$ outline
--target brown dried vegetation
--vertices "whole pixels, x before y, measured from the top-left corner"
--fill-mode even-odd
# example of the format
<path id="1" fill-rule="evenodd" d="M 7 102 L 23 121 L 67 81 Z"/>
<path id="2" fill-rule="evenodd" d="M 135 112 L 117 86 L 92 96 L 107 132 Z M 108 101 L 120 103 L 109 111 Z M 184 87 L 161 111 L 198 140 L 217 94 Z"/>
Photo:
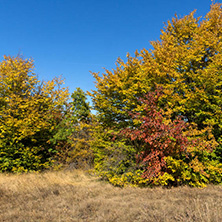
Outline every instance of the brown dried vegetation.
<path id="1" fill-rule="evenodd" d="M 130 187 L 124 188 L 118 188 L 101 181 L 96 177 L 83 172 L 75 170 L 75 171 L 48 172 L 39 174 L 9 175 L 0 174 L 0 221 L 14 222 L 49 221 L 110 221 L 145 221 L 198 221 L 202 222 L 207 221 L 212 221 L 217 222 L 222 221 L 222 186 L 212 186 L 202 189 L 185 187 L 181 187 L 169 189 L 159 188 L 134 188 Z"/>

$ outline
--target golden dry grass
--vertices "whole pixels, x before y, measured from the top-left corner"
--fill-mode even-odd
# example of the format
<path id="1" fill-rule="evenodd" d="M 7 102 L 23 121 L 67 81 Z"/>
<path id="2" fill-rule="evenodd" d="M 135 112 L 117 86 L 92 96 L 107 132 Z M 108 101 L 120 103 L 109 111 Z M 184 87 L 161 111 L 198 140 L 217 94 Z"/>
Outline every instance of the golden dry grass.
<path id="1" fill-rule="evenodd" d="M 76 171 L 50 172 L 39 174 L 13 175 L 0 175 L 0 221 L 14 222 L 48 221 L 46 222 L 61 221 L 84 221 L 88 222 L 93 221 L 121 222 L 126 221 L 149 221 L 153 222 L 162 221 L 179 221 L 222 222 L 222 186 L 210 186 L 204 189 L 182 187 L 169 189 L 157 188 L 153 189 L 147 188 L 119 188 L 98 180 L 98 178 L 89 175 L 81 171 L 75 170 Z"/>

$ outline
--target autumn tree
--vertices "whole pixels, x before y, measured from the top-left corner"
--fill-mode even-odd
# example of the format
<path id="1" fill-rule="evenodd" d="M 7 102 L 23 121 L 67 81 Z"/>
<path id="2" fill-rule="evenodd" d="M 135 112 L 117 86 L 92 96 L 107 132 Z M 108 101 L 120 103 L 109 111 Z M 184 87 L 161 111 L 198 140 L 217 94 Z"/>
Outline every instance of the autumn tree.
<path id="1" fill-rule="evenodd" d="M 176 185 L 186 184 L 194 186 L 202 186 L 212 181 L 216 183 L 220 182 L 222 178 L 222 165 L 214 161 L 208 159 L 208 156 L 211 152 L 211 145 L 205 142 L 198 140 L 189 133 L 189 124 L 182 116 L 178 116 L 175 120 L 171 120 L 171 116 L 166 114 L 162 108 L 158 107 L 158 101 L 161 97 L 162 92 L 159 87 L 156 91 L 147 93 L 144 99 L 140 99 L 140 102 L 144 104 L 144 112 L 130 112 L 134 123 L 136 123 L 134 127 L 128 127 L 122 130 L 120 134 L 124 137 L 128 138 L 134 143 L 138 150 L 137 159 L 137 163 L 143 170 L 142 177 L 148 179 L 147 184 Z"/>
<path id="2" fill-rule="evenodd" d="M 162 108 L 158 106 L 158 102 L 164 93 L 159 88 L 153 92 L 148 92 L 144 98 L 139 99 L 144 111 L 135 111 L 129 112 L 134 125 L 128 126 L 119 131 L 114 128 L 109 128 L 103 129 L 102 125 L 98 124 L 94 130 L 94 139 L 92 146 L 95 153 L 95 170 L 103 179 L 107 180 L 113 184 L 119 186 L 132 185 L 147 186 L 160 185 L 169 186 L 186 184 L 192 186 L 204 186 L 209 182 L 220 183 L 222 179 L 222 164 L 209 158 L 212 151 L 211 144 L 207 143 L 198 139 L 191 134 L 193 130 L 184 117 L 180 116 L 173 120 L 171 118 L 171 114 L 165 112 Z"/>
<path id="3" fill-rule="evenodd" d="M 136 51 L 135 56 L 127 55 L 127 62 L 118 58 L 116 68 L 111 71 L 106 69 L 104 74 L 92 73 L 96 81 L 96 89 L 90 93 L 94 106 L 98 113 L 99 122 L 101 127 L 110 129 L 118 133 L 127 127 L 136 129 L 135 122 L 129 112 L 136 112 L 144 115 L 144 109 L 146 105 L 141 99 L 145 99 L 148 93 L 154 91 L 161 86 L 163 93 L 157 102 L 157 107 L 163 110 L 163 116 L 170 116 L 171 121 L 176 120 L 179 116 L 183 116 L 185 121 L 190 124 L 189 132 L 192 138 L 195 138 L 210 147 L 212 152 L 208 152 L 204 158 L 209 160 L 216 161 L 213 165 L 219 164 L 217 160 L 221 161 L 222 151 L 222 78 L 221 68 L 222 54 L 222 13 L 221 4 L 212 4 L 209 12 L 204 18 L 195 18 L 195 10 L 188 15 L 181 18 L 175 17 L 165 25 L 159 40 L 151 42 L 152 50 L 143 49 L 140 53 Z M 99 145 L 95 149 L 98 154 L 102 150 Z M 196 158 L 201 158 L 198 153 Z"/>
<path id="4" fill-rule="evenodd" d="M 164 107 L 169 107 L 168 111 L 173 113 L 172 118 L 181 115 L 185 116 L 188 122 L 196 125 L 198 130 L 197 135 L 205 137 L 210 141 L 212 141 L 212 145 L 218 147 L 217 157 L 221 156 L 219 149 L 222 139 L 222 99 L 222 76 L 221 71 L 222 51 L 222 17 L 221 4 L 212 4 L 209 13 L 203 18 L 195 18 L 195 11 L 182 18 L 175 17 L 165 25 L 159 40 L 151 42 L 153 49 L 149 50 L 144 49 L 140 52 L 136 52 L 134 57 L 127 55 L 127 63 L 118 58 L 116 70 L 111 71 L 107 70 L 101 77 L 98 73 L 93 73 L 96 80 L 96 89 L 90 93 L 101 122 L 105 125 L 121 129 L 126 126 L 132 124 L 128 111 L 141 111 L 144 109 L 138 99 L 150 91 L 154 91 L 159 86 L 163 87 L 164 94 L 158 105 Z"/>
<path id="5" fill-rule="evenodd" d="M 64 106 L 68 98 L 68 93 L 67 89 L 61 87 L 62 81 L 61 79 L 56 79 L 46 82 L 40 82 L 33 71 L 34 67 L 33 61 L 28 59 L 24 59 L 20 57 L 15 57 L 5 56 L 3 61 L 0 64 L 0 171 L 7 171 L 20 172 L 32 170 L 40 170 L 50 166 L 56 148 L 50 143 L 50 139 L 55 133 L 55 128 L 60 122 Z"/>
<path id="6" fill-rule="evenodd" d="M 213 4 L 209 13 L 203 19 L 194 17 L 194 12 L 180 19 L 176 17 L 166 25 L 165 29 L 160 37 L 161 41 L 153 42 L 152 44 L 154 48 L 152 54 L 155 59 L 155 72 L 159 79 L 158 84 L 163 86 L 166 94 L 165 98 L 175 114 L 181 114 L 185 116 L 190 123 L 195 123 L 202 134 L 208 134 L 208 140 L 215 138 L 219 144 L 221 140 L 222 130 L 222 99 L 222 74 L 221 72 L 222 46 L 221 42 L 222 38 L 222 15 L 221 4 Z"/>

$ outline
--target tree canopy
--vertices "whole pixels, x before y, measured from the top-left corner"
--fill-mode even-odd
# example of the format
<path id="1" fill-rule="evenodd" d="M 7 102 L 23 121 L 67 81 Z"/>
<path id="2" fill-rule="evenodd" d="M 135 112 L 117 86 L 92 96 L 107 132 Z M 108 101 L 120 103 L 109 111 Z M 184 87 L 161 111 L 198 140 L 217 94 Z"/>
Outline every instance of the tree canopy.
<path id="1" fill-rule="evenodd" d="M 194 18 L 195 11 L 182 18 L 175 17 L 165 25 L 159 40 L 151 42 L 153 49 L 149 51 L 145 49 L 140 52 L 135 52 L 135 57 L 127 56 L 127 62 L 125 63 L 120 59 L 118 59 L 116 69 L 112 71 L 107 70 L 101 77 L 98 73 L 93 73 L 96 80 L 96 89 L 91 94 L 95 107 L 99 114 L 101 121 L 105 124 L 115 126 L 120 126 L 130 120 L 128 113 L 129 110 L 143 110 L 137 99 L 160 86 L 163 87 L 164 93 L 162 100 L 162 106 L 168 105 L 175 116 L 182 115 L 186 117 L 188 122 L 197 124 L 199 130 L 210 128 L 212 129 L 213 134 L 217 141 L 221 140 L 222 130 L 222 75 L 221 71 L 222 51 L 222 12 L 220 4 L 213 4 L 208 14 L 203 18 Z"/>
<path id="2" fill-rule="evenodd" d="M 117 132 L 128 129 L 132 134 L 132 138 L 139 132 L 144 133 L 143 128 L 145 123 L 148 125 L 156 121 L 155 112 L 149 117 L 146 111 L 148 105 L 144 101 L 149 94 L 157 89 L 161 88 L 161 96 L 158 100 L 156 106 L 157 110 L 162 109 L 161 114 L 165 123 L 160 123 L 168 127 L 166 123 L 182 118 L 184 122 L 189 123 L 189 140 L 196 138 L 203 144 L 202 148 L 192 148 L 192 157 L 201 160 L 201 152 L 208 156 L 205 160 L 216 159 L 221 161 L 222 151 L 222 52 L 222 13 L 221 4 L 212 4 L 210 10 L 205 17 L 195 18 L 195 10 L 188 15 L 181 18 L 176 16 L 170 21 L 166 23 L 159 40 L 151 42 L 152 48 L 151 50 L 144 49 L 140 52 L 136 51 L 134 56 L 127 55 L 127 62 L 118 58 L 116 68 L 111 71 L 107 70 L 101 75 L 97 73 L 93 73 L 96 80 L 96 89 L 90 93 L 95 107 L 98 113 L 98 118 L 101 125 L 106 129 L 111 129 Z M 143 152 L 142 148 L 146 143 L 145 139 L 139 142 L 138 155 Z M 147 133 L 143 138 L 151 138 L 153 132 Z M 146 156 L 152 155 L 151 149 L 147 149 Z M 207 171 L 203 164 L 197 168 Z M 205 145 L 211 148 L 211 152 L 204 149 Z M 132 113 L 140 117 L 133 119 Z M 101 153 L 98 146 L 95 152 Z M 160 143 L 155 153 L 161 148 Z M 169 161 L 168 168 L 173 163 Z M 106 174 L 116 174 L 110 171 Z M 178 166 L 180 161 L 176 160 Z M 163 161 L 167 161 L 165 156 Z M 174 138 L 180 135 L 174 135 Z M 186 162 L 189 160 L 182 160 Z"/>
<path id="3" fill-rule="evenodd" d="M 54 130 L 56 125 L 61 121 L 61 114 L 68 97 L 68 93 L 67 89 L 61 87 L 62 82 L 60 79 L 56 79 L 46 82 L 40 82 L 33 71 L 34 65 L 32 60 L 24 59 L 20 57 L 13 57 L 7 56 L 0 64 L 0 146 L 0 171 L 18 171 L 37 170 L 42 169 L 50 165 L 50 161 L 51 155 L 55 149 L 49 142 L 50 139 L 55 132 Z"/>
<path id="4" fill-rule="evenodd" d="M 93 73 L 96 81 L 96 89 L 88 93 L 91 97 L 96 114 L 92 114 L 85 92 L 78 87 L 70 96 L 67 88 L 62 87 L 63 81 L 60 77 L 49 81 L 39 81 L 34 71 L 34 60 L 17 57 L 5 56 L 0 65 L 0 172 L 22 172 L 43 170 L 52 166 L 56 168 L 68 166 L 78 167 L 93 166 L 95 171 L 103 178 L 115 185 L 120 186 L 130 185 L 141 186 L 166 185 L 166 186 L 186 184 L 192 186 L 203 186 L 208 183 L 222 183 L 222 8 L 222 4 L 212 4 L 210 10 L 205 17 L 195 18 L 195 11 L 181 18 L 177 16 L 166 23 L 159 40 L 151 42 L 152 50 L 144 49 L 132 56 L 128 54 L 126 63 L 119 58 L 116 64 L 116 68 L 111 71 L 107 70 L 103 74 Z"/>

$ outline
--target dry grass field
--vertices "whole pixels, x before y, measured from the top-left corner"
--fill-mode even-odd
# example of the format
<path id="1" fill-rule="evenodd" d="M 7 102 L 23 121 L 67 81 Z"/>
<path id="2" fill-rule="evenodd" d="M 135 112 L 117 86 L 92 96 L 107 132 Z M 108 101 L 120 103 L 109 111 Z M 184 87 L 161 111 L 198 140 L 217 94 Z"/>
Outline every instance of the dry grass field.
<path id="1" fill-rule="evenodd" d="M 88 222 L 93 221 L 121 222 L 126 221 L 149 221 L 153 222 L 164 221 L 177 221 L 222 222 L 222 186 L 212 186 L 202 189 L 183 187 L 169 189 L 157 188 L 153 189 L 147 188 L 119 188 L 98 180 L 95 176 L 91 176 L 81 171 L 75 170 L 76 171 L 50 172 L 39 174 L 13 175 L 0 175 L 0 221 L 12 222 L 36 222 L 40 221 L 47 222 L 59 222 L 84 221 Z"/>

